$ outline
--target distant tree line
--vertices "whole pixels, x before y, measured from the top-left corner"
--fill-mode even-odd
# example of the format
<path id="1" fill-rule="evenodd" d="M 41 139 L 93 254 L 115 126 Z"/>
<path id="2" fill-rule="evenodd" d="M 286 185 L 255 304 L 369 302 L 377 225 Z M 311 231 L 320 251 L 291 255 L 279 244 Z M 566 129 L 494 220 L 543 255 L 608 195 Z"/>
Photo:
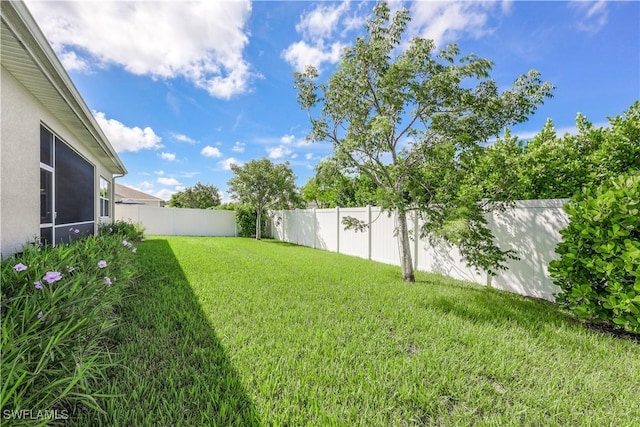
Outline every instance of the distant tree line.
<path id="1" fill-rule="evenodd" d="M 608 179 L 630 171 L 640 171 L 640 101 L 636 101 L 623 114 L 608 119 L 609 127 L 595 127 L 582 113 L 576 116 L 577 134 L 557 135 L 552 119 L 548 119 L 540 132 L 528 141 L 523 141 L 506 129 L 504 135 L 491 144 L 476 147 L 477 156 L 465 163 L 466 158 L 460 157 L 456 166 L 460 173 L 455 176 L 484 197 L 506 200 L 518 200 L 568 198 L 573 196 L 585 186 L 596 186 Z M 315 173 L 300 190 L 304 200 L 320 208 L 349 207 L 379 204 L 377 197 L 377 187 L 366 175 L 345 173 L 334 157 L 323 159 L 316 167 Z M 448 179 L 445 173 L 440 179 Z"/>

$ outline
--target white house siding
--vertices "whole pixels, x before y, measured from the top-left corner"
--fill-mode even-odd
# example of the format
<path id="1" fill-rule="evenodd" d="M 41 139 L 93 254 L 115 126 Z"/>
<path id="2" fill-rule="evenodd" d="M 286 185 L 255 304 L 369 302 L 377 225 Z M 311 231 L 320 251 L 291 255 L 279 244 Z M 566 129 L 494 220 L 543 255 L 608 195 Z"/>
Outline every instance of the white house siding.
<path id="1" fill-rule="evenodd" d="M 110 182 L 113 189 L 113 176 L 84 145 L 54 116 L 37 101 L 3 66 L 1 73 L 1 96 L 0 193 L 0 237 L 2 258 L 21 250 L 24 244 L 40 235 L 40 127 L 42 123 L 94 166 L 95 193 L 94 204 L 96 227 L 99 219 L 99 179 L 101 175 Z M 112 213 L 114 200 L 110 200 Z"/>

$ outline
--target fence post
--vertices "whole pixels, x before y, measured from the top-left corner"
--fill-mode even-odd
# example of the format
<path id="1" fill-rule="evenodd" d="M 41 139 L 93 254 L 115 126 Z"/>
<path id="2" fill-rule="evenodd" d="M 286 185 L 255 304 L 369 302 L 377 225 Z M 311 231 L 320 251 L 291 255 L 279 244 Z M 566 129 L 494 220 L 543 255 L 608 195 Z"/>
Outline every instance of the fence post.
<path id="1" fill-rule="evenodd" d="M 372 220 L 371 209 L 371 205 L 367 205 L 367 220 L 368 228 L 367 226 L 368 232 L 368 242 L 367 255 L 367 259 L 371 260 L 372 252 Z"/>
<path id="2" fill-rule="evenodd" d="M 312 218 L 313 224 L 313 248 L 316 249 L 317 247 L 317 214 L 315 206 L 312 211 L 313 215 L 313 220 Z"/>
<path id="3" fill-rule="evenodd" d="M 282 232 L 283 230 L 282 235 L 283 236 L 282 241 L 287 242 L 286 230 L 285 217 L 285 210 L 281 210 Z"/>
<path id="4" fill-rule="evenodd" d="M 487 219 L 487 227 L 491 231 L 492 235 L 495 231 L 495 227 L 493 215 L 495 211 L 492 209 L 489 213 L 485 214 L 485 218 Z M 488 287 L 492 287 L 492 277 L 487 271 L 486 273 L 486 286 Z"/>
<path id="5" fill-rule="evenodd" d="M 337 235 L 336 243 L 337 241 L 336 248 L 336 253 L 340 253 L 340 206 L 336 207 L 336 220 L 337 228 L 336 227 Z"/>
<path id="6" fill-rule="evenodd" d="M 414 270 L 418 270 L 419 245 L 419 228 L 418 215 L 415 211 L 413 216 L 414 226 Z"/>

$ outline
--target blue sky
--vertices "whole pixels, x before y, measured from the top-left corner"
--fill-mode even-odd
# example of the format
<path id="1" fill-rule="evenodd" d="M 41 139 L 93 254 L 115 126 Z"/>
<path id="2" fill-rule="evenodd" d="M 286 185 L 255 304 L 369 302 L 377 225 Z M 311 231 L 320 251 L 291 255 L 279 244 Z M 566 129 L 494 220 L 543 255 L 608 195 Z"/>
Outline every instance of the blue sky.
<path id="1" fill-rule="evenodd" d="M 304 184 L 321 158 L 331 155 L 331 145 L 305 142 L 310 127 L 307 115 L 297 104 L 292 73 L 308 64 L 318 66 L 324 79 L 331 75 L 342 49 L 358 36 L 375 2 L 251 1 L 72 1 L 30 1 L 26 3 L 130 173 L 117 181 L 163 199 L 198 182 L 217 186 L 227 201 L 226 184 L 232 175 L 228 165 L 266 157 L 276 162 L 289 162 L 297 176 L 298 185 Z M 502 1 L 392 2 L 392 8 L 408 7 L 412 17 L 407 35 L 433 38 L 439 48 L 455 41 L 463 54 L 474 53 L 495 62 L 492 77 L 505 89 L 520 75 L 534 68 L 558 88 L 529 121 L 512 130 L 525 139 L 537 133 L 549 117 L 560 134 L 574 131 L 576 113 L 580 112 L 596 125 L 605 125 L 608 117 L 622 114 L 640 95 L 640 3 L 604 1 L 545 2 Z"/>

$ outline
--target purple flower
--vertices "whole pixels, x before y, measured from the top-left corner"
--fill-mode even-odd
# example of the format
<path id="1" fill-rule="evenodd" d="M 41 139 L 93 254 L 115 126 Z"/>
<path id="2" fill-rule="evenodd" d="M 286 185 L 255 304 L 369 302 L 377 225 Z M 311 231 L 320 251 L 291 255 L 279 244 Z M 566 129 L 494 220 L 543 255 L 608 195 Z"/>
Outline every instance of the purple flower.
<path id="1" fill-rule="evenodd" d="M 98 265 L 99 268 L 104 268 L 108 265 L 107 264 L 105 260 L 100 260 L 102 261 L 99 261 L 97 265 Z"/>
<path id="2" fill-rule="evenodd" d="M 75 229 L 72 231 L 76 234 L 79 234 L 80 232 L 80 230 L 79 229 Z"/>
<path id="3" fill-rule="evenodd" d="M 121 243 L 125 246 L 127 247 L 131 247 L 132 245 L 132 244 L 125 240 L 124 239 Z"/>
<path id="4" fill-rule="evenodd" d="M 39 311 L 37 315 L 37 316 L 40 320 L 44 315 L 42 311 Z"/>
<path id="5" fill-rule="evenodd" d="M 60 280 L 62 277 L 61 273 L 48 271 L 42 279 L 46 281 L 50 284 Z"/>
<path id="6" fill-rule="evenodd" d="M 112 284 L 112 282 L 110 278 L 109 277 L 105 277 L 104 279 L 107 286 L 111 286 Z"/>
<path id="7" fill-rule="evenodd" d="M 39 289 L 43 289 L 43 286 L 41 282 L 39 281 L 37 281 L 33 284 L 35 284 L 35 288 L 41 290 Z"/>
<path id="8" fill-rule="evenodd" d="M 13 268 L 18 272 L 26 270 L 28 267 L 25 265 L 21 263 L 17 263 Z"/>

